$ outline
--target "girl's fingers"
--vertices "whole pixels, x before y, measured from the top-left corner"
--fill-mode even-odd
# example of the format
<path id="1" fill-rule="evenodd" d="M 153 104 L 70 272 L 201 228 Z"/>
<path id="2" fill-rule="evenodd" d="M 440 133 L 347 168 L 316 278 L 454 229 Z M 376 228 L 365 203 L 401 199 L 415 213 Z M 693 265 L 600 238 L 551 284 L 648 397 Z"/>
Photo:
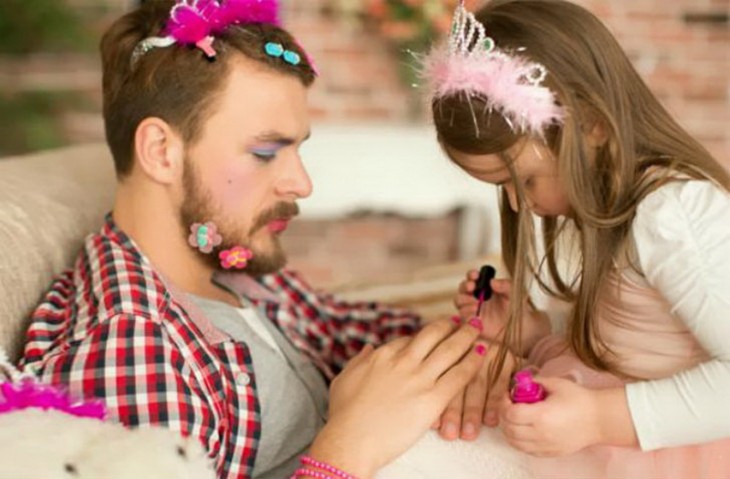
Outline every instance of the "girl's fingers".
<path id="1" fill-rule="evenodd" d="M 454 298 L 454 303 L 457 308 L 468 307 L 466 306 L 473 307 L 476 311 L 476 307 L 479 302 L 471 295 L 459 294 Z"/>
<path id="2" fill-rule="evenodd" d="M 419 367 L 420 370 L 434 379 L 434 381 L 455 364 L 472 348 L 481 331 L 481 321 L 476 320 L 472 320 L 463 325 L 452 334 L 444 339 L 443 342 L 434 348 Z M 486 354 L 486 349 L 483 345 L 479 350 L 480 353 Z"/>
<path id="3" fill-rule="evenodd" d="M 528 454 L 535 455 L 537 449 L 535 443 L 513 440 L 509 438 L 506 438 L 507 441 L 512 447 Z"/>
<path id="4" fill-rule="evenodd" d="M 464 403 L 464 392 L 460 391 L 450 402 L 440 419 L 440 424 L 439 433 L 442 438 L 448 440 L 454 440 L 458 438 L 462 420 L 462 415 Z"/>
<path id="5" fill-rule="evenodd" d="M 503 295 L 509 296 L 511 292 L 511 281 L 508 279 L 492 279 L 490 283 L 492 290 L 496 293 Z"/>
<path id="6" fill-rule="evenodd" d="M 476 287 L 476 283 L 474 281 L 470 281 L 466 280 L 467 281 L 463 281 L 459 284 L 458 291 L 459 293 L 464 294 L 472 294 L 474 291 Z"/>
<path id="7" fill-rule="evenodd" d="M 475 269 L 474 269 L 467 271 L 467 278 L 475 282 L 478 280 L 479 276 L 479 271 Z"/>
<path id="8" fill-rule="evenodd" d="M 535 429 L 531 426 L 524 426 L 518 425 L 516 426 L 507 426 L 503 427 L 503 431 L 505 435 L 510 438 L 514 441 L 525 442 L 535 442 Z"/>

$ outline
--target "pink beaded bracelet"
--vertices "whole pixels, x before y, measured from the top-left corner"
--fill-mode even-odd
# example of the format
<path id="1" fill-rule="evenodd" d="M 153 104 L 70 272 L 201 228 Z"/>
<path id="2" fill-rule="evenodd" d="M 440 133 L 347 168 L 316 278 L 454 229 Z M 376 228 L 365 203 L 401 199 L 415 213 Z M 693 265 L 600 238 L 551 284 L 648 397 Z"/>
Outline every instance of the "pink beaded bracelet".
<path id="1" fill-rule="evenodd" d="M 336 479 L 331 476 L 327 474 L 321 472 L 306 468 L 300 468 L 295 471 L 291 478 L 292 479 L 297 479 L 305 477 L 311 477 L 317 479 Z"/>
<path id="2" fill-rule="evenodd" d="M 335 467 L 325 463 L 316 460 L 309 456 L 305 456 L 307 455 L 301 457 L 300 461 L 303 466 L 307 466 L 326 471 L 334 475 L 339 478 L 344 479 L 357 479 L 356 477 Z"/>

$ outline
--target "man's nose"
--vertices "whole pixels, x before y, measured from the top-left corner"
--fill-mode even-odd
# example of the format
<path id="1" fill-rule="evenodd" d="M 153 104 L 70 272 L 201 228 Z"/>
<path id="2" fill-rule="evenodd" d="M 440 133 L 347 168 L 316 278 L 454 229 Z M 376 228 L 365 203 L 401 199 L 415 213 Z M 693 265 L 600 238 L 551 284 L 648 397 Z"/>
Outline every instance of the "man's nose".
<path id="1" fill-rule="evenodd" d="M 313 185 L 310 177 L 300 157 L 298 156 L 292 163 L 286 175 L 280 181 L 277 188 L 279 194 L 286 196 L 292 196 L 296 198 L 305 198 L 311 195 L 313 189 Z"/>

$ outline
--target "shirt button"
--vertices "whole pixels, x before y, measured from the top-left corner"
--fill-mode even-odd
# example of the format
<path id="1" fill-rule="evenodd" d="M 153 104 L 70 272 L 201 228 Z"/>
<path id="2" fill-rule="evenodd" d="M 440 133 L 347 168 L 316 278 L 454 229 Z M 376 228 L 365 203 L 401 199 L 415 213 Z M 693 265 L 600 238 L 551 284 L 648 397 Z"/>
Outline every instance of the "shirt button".
<path id="1" fill-rule="evenodd" d="M 238 386 L 244 387 L 249 385 L 251 381 L 251 379 L 249 375 L 245 373 L 238 373 L 235 380 Z"/>

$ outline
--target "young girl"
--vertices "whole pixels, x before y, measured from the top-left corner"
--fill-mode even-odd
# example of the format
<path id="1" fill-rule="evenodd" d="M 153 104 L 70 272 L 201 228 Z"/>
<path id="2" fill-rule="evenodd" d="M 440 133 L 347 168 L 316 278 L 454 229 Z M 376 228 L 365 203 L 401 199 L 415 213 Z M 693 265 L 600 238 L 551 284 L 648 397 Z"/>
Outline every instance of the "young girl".
<path id="1" fill-rule="evenodd" d="M 473 15 L 459 6 L 448 47 L 430 54 L 424 68 L 432 90 L 433 117 L 440 143 L 448 157 L 471 176 L 499 187 L 501 198 L 502 250 L 511 285 L 495 282 L 496 302 L 509 301 L 509 315 L 488 314 L 483 321 L 503 345 L 502 358 L 510 351 L 529 353 L 528 361 L 541 369 L 538 380 L 547 390 L 547 399 L 539 404 L 515 405 L 505 398 L 499 406 L 502 427 L 509 444 L 531 455 L 535 477 L 678 478 L 730 478 L 730 416 L 726 409 L 730 391 L 730 179 L 727 171 L 674 121 L 645 85 L 612 35 L 590 12 L 563 0 L 495 0 Z M 571 302 L 572 310 L 562 336 L 534 337 L 538 316 L 526 294 L 533 280 L 554 297 Z M 465 317 L 475 313 L 473 271 L 462 285 L 456 303 Z M 545 254 L 535 252 L 538 238 Z M 533 229 L 535 215 L 542 227 Z"/>

